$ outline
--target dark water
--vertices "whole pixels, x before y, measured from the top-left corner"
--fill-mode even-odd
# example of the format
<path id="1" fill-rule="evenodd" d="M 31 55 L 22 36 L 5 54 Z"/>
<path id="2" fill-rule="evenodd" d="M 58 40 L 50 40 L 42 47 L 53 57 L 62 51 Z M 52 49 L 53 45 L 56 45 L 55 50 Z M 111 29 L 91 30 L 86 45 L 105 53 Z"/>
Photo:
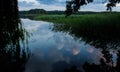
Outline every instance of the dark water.
<path id="1" fill-rule="evenodd" d="M 26 69 L 25 72 L 107 72 L 105 71 L 112 72 L 119 72 L 120 59 L 119 42 L 119 34 L 117 35 L 110 36 L 106 30 L 107 33 L 100 32 L 89 30 L 89 32 L 85 31 L 83 32 L 82 30 L 84 29 L 79 29 L 78 27 L 74 27 L 61 24 L 55 24 L 47 22 L 42 21 L 38 21 L 27 19 L 22 19 L 23 26 L 26 28 L 30 35 L 28 42 L 29 49 L 31 50 L 31 56 L 26 65 Z M 119 32 L 119 30 L 116 31 Z"/>

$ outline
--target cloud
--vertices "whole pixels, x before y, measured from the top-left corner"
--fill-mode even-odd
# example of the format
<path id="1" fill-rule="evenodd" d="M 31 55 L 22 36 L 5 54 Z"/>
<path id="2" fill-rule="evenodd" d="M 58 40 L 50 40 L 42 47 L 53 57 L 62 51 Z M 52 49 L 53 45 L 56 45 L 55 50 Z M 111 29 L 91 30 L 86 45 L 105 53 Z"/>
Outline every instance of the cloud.
<path id="1" fill-rule="evenodd" d="M 47 4 L 48 5 L 53 4 L 57 2 L 56 0 L 36 0 L 40 3 L 43 4 Z"/>
<path id="2" fill-rule="evenodd" d="M 65 0 L 37 0 L 39 3 L 44 4 L 50 5 L 53 4 L 60 4 L 58 5 L 62 4 L 65 4 Z"/>
<path id="3" fill-rule="evenodd" d="M 46 0 L 18 0 L 19 10 L 27 10 L 36 8 L 48 10 L 65 10 L 65 3 L 63 4 L 64 1 L 60 0 L 50 0 L 52 1 Z M 60 3 L 59 4 L 59 2 L 60 2 Z"/>
<path id="4" fill-rule="evenodd" d="M 99 4 L 92 3 L 85 5 L 81 7 L 80 11 L 105 11 L 106 10 L 106 6 L 105 8 L 104 4 Z"/>
<path id="5" fill-rule="evenodd" d="M 18 0 L 19 4 L 18 2 L 19 6 L 19 10 L 28 10 L 36 8 L 40 9 L 44 9 L 49 11 L 52 10 L 65 10 L 65 6 L 66 8 L 65 3 L 66 0 Z M 80 10 L 81 11 L 106 11 L 106 7 L 105 4 L 107 3 L 102 3 L 105 1 L 103 0 L 104 1 L 100 0 L 94 0 L 94 2 L 92 3 L 90 3 L 81 7 Z M 113 11 L 120 11 L 120 4 L 116 4 L 118 5 L 115 7 L 113 7 Z"/>
<path id="6" fill-rule="evenodd" d="M 33 2 L 34 3 L 38 2 L 35 0 L 18 0 L 19 2 L 23 2 L 24 1 L 28 3 Z"/>

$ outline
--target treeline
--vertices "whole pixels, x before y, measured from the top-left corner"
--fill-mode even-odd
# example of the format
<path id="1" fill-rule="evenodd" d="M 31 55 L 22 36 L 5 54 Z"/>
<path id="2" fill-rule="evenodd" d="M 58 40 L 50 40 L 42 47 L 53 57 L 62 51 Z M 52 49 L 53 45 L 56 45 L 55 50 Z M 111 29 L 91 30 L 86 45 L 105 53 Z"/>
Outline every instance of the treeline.
<path id="1" fill-rule="evenodd" d="M 19 11 L 19 15 L 30 14 L 42 14 L 40 15 L 46 14 L 50 15 L 55 14 L 60 15 L 65 14 L 65 11 L 60 11 L 56 10 L 52 11 L 47 11 L 43 9 L 30 9 L 32 10 L 24 11 Z M 109 13 L 107 12 L 99 12 L 85 11 L 80 11 L 76 13 L 73 13 L 77 15 L 78 14 L 79 15 L 90 14 L 103 13 Z M 116 13 L 118 12 L 113 12 Z"/>
<path id="2" fill-rule="evenodd" d="M 24 11 L 19 11 L 19 14 L 64 14 L 64 11 L 60 11 L 56 10 L 54 11 L 47 11 L 43 9 L 30 9 L 32 10 Z"/>
<path id="3" fill-rule="evenodd" d="M 30 9 L 32 10 L 24 11 L 19 11 L 19 14 L 46 14 L 46 10 L 42 9 Z"/>
<path id="4" fill-rule="evenodd" d="M 20 16 L 21 15 L 26 14 L 42 14 L 40 15 L 45 14 L 57 14 L 58 15 L 65 14 L 65 11 L 60 11 L 56 10 L 52 11 L 47 11 L 43 9 L 30 9 L 32 10 L 24 11 L 19 11 Z M 77 12 L 79 13 L 74 13 L 77 14 L 92 14 L 97 12 Z"/>

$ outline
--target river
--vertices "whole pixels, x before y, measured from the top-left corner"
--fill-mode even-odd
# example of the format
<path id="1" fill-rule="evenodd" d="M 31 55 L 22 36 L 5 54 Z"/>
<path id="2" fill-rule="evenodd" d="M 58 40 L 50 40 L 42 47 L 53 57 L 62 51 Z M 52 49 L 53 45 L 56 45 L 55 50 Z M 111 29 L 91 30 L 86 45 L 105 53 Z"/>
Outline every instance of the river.
<path id="1" fill-rule="evenodd" d="M 71 69 L 76 70 L 74 69 L 84 72 L 82 71 L 86 71 L 83 69 L 86 69 L 84 65 L 87 63 L 90 63 L 88 64 L 90 67 L 90 64 L 98 65 L 102 63 L 100 62 L 101 58 L 106 59 L 102 57 L 105 55 L 103 53 L 101 48 L 97 48 L 94 46 L 90 44 L 85 42 L 81 37 L 77 38 L 76 39 L 74 35 L 71 35 L 70 31 L 56 31 L 55 28 L 54 24 L 49 22 L 39 21 L 27 19 L 21 19 L 23 25 L 28 32 L 30 36 L 28 42 L 28 46 L 31 52 L 31 55 L 26 65 L 26 67 L 25 72 L 67 72 L 67 70 Z M 116 54 L 112 49 L 109 53 L 113 55 L 112 59 L 116 64 L 116 57 L 117 59 Z"/>

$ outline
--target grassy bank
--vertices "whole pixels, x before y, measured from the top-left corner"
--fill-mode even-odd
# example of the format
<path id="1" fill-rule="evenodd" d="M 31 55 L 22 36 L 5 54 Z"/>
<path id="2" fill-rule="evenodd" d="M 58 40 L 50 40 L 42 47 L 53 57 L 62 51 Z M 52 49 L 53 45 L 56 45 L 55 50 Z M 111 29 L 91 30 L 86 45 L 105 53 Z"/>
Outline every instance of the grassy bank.
<path id="1" fill-rule="evenodd" d="M 68 32 L 75 37 L 80 38 L 87 43 L 88 43 L 98 48 L 98 47 L 102 48 L 104 48 L 102 47 L 107 48 L 108 43 L 109 44 L 111 48 L 116 48 L 116 46 L 120 46 L 120 20 L 119 22 L 120 18 L 120 13 L 101 13 L 97 14 L 92 14 L 88 15 L 90 14 L 82 15 L 73 15 L 66 18 L 65 17 L 64 15 L 30 15 L 31 18 L 35 20 L 41 20 L 55 23 L 53 25 L 53 29 L 51 30 L 55 31 L 59 31 Z"/>
<path id="2" fill-rule="evenodd" d="M 99 24 L 120 24 L 120 20 L 119 22 L 120 17 L 120 13 L 102 13 L 100 14 L 95 14 L 87 15 L 89 14 L 83 15 L 73 15 L 66 18 L 65 19 L 65 15 L 26 15 L 26 17 L 29 17 L 36 20 L 41 20 L 55 23 L 66 24 L 87 24 L 85 25 L 89 24 L 93 24 L 91 25 L 96 24 L 94 25 Z"/>
<path id="3" fill-rule="evenodd" d="M 83 15 L 73 15 L 66 18 L 65 19 L 65 15 L 37 15 L 32 18 L 36 20 L 41 20 L 55 23 L 56 24 L 65 24 L 70 25 L 74 27 L 79 27 L 80 28 L 81 27 L 86 29 L 87 27 L 87 29 L 91 28 L 95 28 L 99 29 L 99 26 L 106 27 L 111 27 L 109 28 L 114 27 L 118 28 L 119 27 L 120 29 L 120 13 L 103 13 L 99 14 L 95 14 L 87 15 L 89 14 Z"/>
<path id="4" fill-rule="evenodd" d="M 104 28 L 108 28 L 112 29 L 113 27 L 117 29 L 119 28 L 120 30 L 120 13 L 101 13 L 97 14 L 92 14 L 88 15 L 90 14 L 82 15 L 72 15 L 66 18 L 65 15 L 41 15 L 37 14 L 39 15 L 35 15 L 29 14 L 31 15 L 26 15 L 26 17 L 30 17 L 32 19 L 37 20 L 41 20 L 55 23 L 56 24 L 64 24 L 69 25 L 73 27 L 81 28 L 84 29 L 82 28 L 86 29 L 90 29 L 94 28 L 96 30 Z"/>
<path id="5" fill-rule="evenodd" d="M 113 31 L 111 30 L 116 29 L 120 30 L 120 13 L 100 13 L 98 14 L 92 14 L 88 15 L 90 14 L 82 15 L 72 15 L 66 18 L 65 15 L 31 15 L 33 14 L 29 15 L 28 16 L 28 17 L 32 17 L 30 18 L 36 20 L 41 20 L 45 21 L 52 22 L 55 24 L 63 24 L 71 26 L 73 28 L 79 29 L 79 28 L 84 31 L 97 30 L 108 30 Z M 27 17 L 27 15 L 25 16 Z"/>

